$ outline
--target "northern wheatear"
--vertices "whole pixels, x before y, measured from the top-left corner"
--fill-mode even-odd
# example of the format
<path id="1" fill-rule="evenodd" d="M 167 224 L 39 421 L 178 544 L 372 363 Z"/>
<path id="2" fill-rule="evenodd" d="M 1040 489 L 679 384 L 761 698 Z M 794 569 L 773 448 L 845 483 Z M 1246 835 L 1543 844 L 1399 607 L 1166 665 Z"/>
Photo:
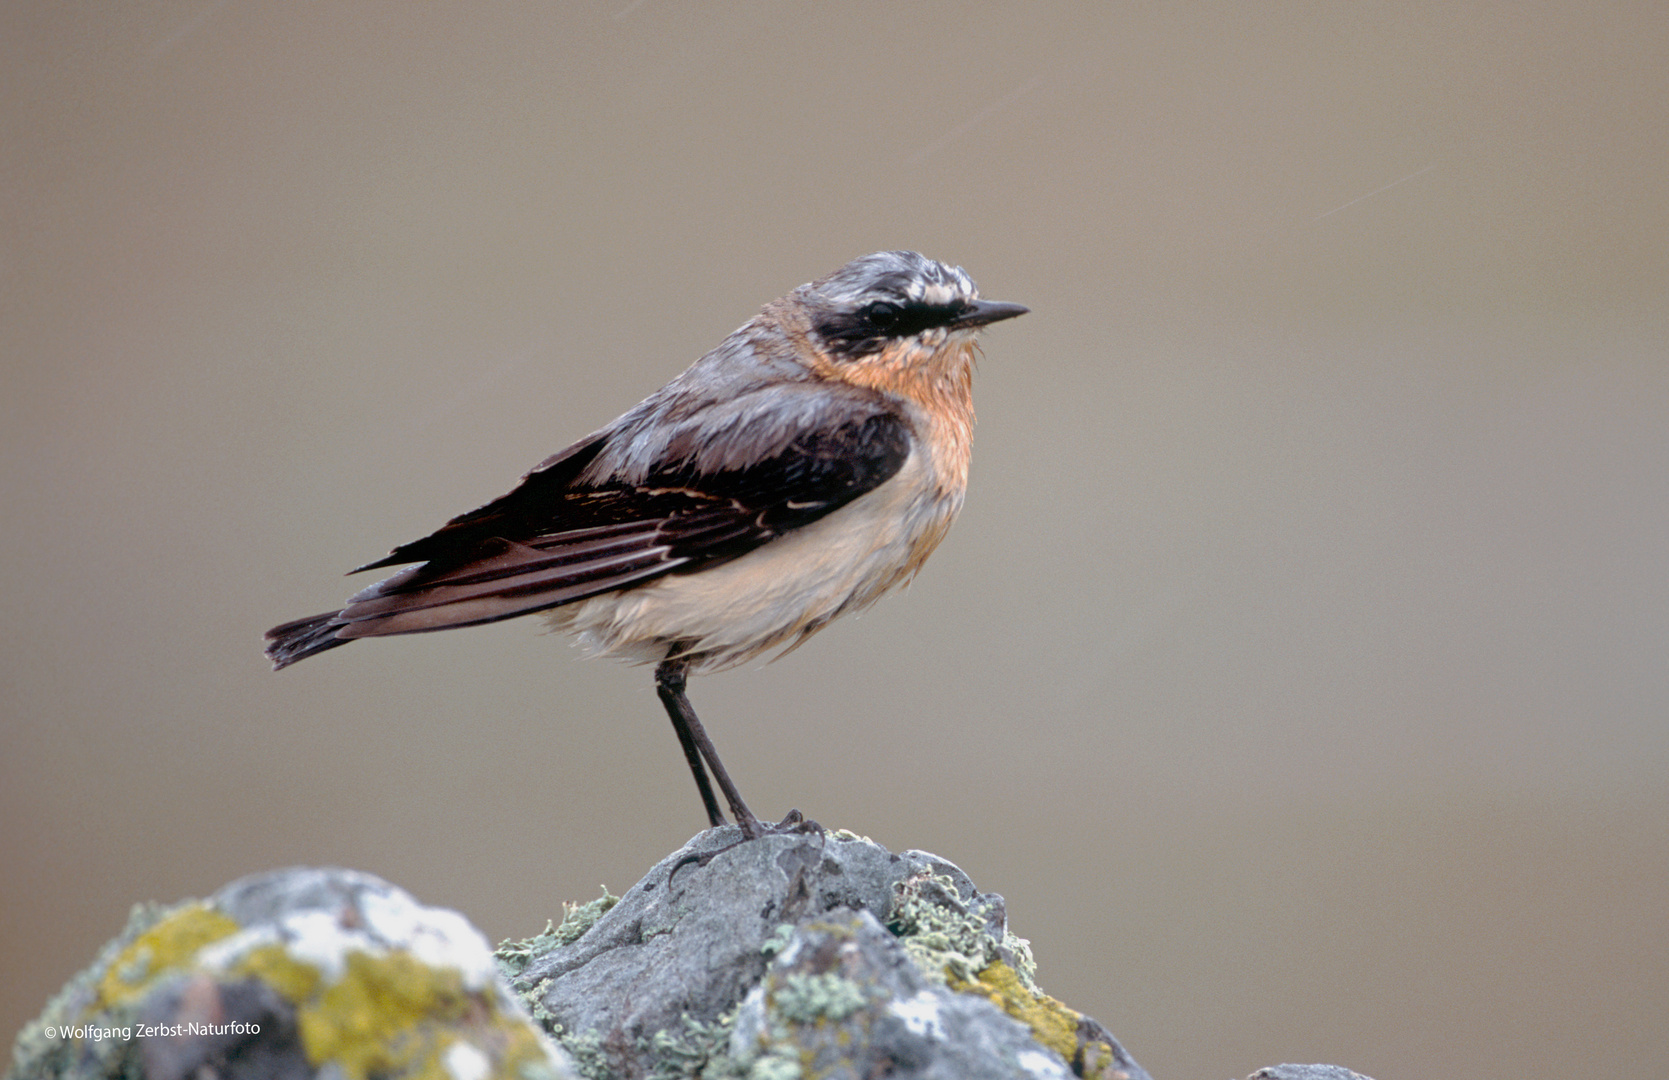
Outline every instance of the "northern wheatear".
<path id="1" fill-rule="evenodd" d="M 417 563 L 354 595 L 343 609 L 280 625 L 267 633 L 266 653 L 277 669 L 359 638 L 442 630 L 544 611 L 552 627 L 574 632 L 590 653 L 656 664 L 656 689 L 673 723 L 712 825 L 725 823 L 705 772 L 708 767 L 747 837 L 762 830 L 725 771 L 684 692 L 688 674 L 728 668 L 776 648 L 789 651 L 843 612 L 859 610 L 910 579 L 940 542 L 964 502 L 973 419 L 971 383 L 980 327 L 1028 312 L 1024 306 L 982 300 L 967 273 L 911 251 L 869 254 L 773 302 L 692 366 L 613 423 L 540 463 L 509 493 L 354 571 Z"/>

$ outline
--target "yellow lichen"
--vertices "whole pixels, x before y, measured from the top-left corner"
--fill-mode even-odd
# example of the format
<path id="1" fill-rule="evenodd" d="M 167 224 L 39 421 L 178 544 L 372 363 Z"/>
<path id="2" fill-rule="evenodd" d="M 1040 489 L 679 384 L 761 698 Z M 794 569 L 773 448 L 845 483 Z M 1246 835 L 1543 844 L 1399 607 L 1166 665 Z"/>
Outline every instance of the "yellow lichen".
<path id="1" fill-rule="evenodd" d="M 461 974 L 457 970 L 432 968 L 402 952 L 379 957 L 359 952 L 348 954 L 344 976 L 298 1012 L 298 1026 L 309 1062 L 316 1066 L 328 1061 L 336 1062 L 350 1080 L 397 1072 L 423 1075 L 440 1068 L 439 1055 L 445 1048 L 431 1024 L 459 1019 L 471 1009 L 472 999 L 463 989 Z"/>
<path id="2" fill-rule="evenodd" d="M 227 980 L 257 979 L 295 1007 L 301 1045 L 313 1067 L 333 1063 L 342 1080 L 476 1080 L 480 1067 L 466 1055 L 447 1055 L 463 1039 L 485 1057 L 492 1072 L 479 1080 L 558 1080 L 559 1073 L 542 1037 L 512 1009 L 503 1009 L 494 988 L 470 992 L 459 969 L 430 966 L 406 952 L 348 952 L 338 977 L 266 935 L 253 935 L 242 949 L 214 949 L 213 969 L 198 973 L 224 986 Z M 171 909 L 137 908 L 124 935 L 72 987 L 90 985 L 65 1023 L 128 1015 L 169 977 L 198 970 L 203 950 L 244 930 L 237 922 L 207 903 L 192 901 Z"/>
<path id="3" fill-rule="evenodd" d="M 252 976 L 272 987 L 289 1002 L 299 1005 L 309 1001 L 318 989 L 322 980 L 322 975 L 316 966 L 295 959 L 283 945 L 272 944 L 256 948 L 240 959 L 232 970 L 234 974 Z"/>
<path id="4" fill-rule="evenodd" d="M 981 970 L 973 980 L 964 980 L 947 971 L 948 983 L 954 990 L 982 994 L 1006 1013 L 1030 1027 L 1036 1041 L 1057 1053 L 1068 1063 L 1073 1062 L 1078 1052 L 1078 1026 L 1081 1015 L 1055 999 L 1029 990 L 1014 969 L 1001 961 L 996 961 Z"/>
<path id="5" fill-rule="evenodd" d="M 176 910 L 139 935 L 111 963 L 100 981 L 98 1007 L 106 1009 L 127 1004 L 142 994 L 159 974 L 178 968 L 206 945 L 236 932 L 241 928 L 232 919 L 200 902 L 193 902 Z"/>
<path id="6" fill-rule="evenodd" d="M 492 1076 L 501 1080 L 538 1080 L 554 1076 L 545 1047 L 533 1029 L 515 1017 L 500 1012 L 491 995 L 468 992 L 457 969 L 432 967 L 401 951 L 382 956 L 358 951 L 347 955 L 342 978 L 319 991 L 315 986 L 298 999 L 298 1028 L 310 1064 L 334 1063 L 349 1080 L 400 1076 L 410 1080 L 456 1080 L 447 1064 L 447 1054 L 467 1028 L 470 1043 L 493 1063 Z M 269 959 L 261 977 L 274 973 L 299 988 L 305 967 L 286 957 Z M 290 992 L 277 982 L 281 993 Z"/>

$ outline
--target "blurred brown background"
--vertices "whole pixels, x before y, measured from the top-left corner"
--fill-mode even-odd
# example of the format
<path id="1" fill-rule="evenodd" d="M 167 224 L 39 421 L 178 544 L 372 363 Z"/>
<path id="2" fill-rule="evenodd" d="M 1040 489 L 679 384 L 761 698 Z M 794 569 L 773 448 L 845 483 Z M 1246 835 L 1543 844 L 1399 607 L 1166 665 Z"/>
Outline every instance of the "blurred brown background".
<path id="1" fill-rule="evenodd" d="M 203 895 L 241 874 L 296 862 L 361 867 L 466 913 L 492 937 L 537 932 L 563 901 L 623 888 L 702 825 L 698 801 L 645 671 L 587 662 L 531 622 L 354 646 L 274 676 L 259 653 L 265 627 L 337 605 L 357 585 L 336 575 L 507 489 L 535 461 L 628 408 L 778 294 L 877 247 L 912 247 L 968 267 L 988 295 L 1035 311 L 988 334 L 972 490 L 963 520 L 914 587 L 773 666 L 696 681 L 693 698 L 752 803 L 948 856 L 1007 899 L 1051 993 L 1107 1022 L 1160 1080 L 1221 1080 L 1279 1060 L 1336 1060 L 1376 1076 L 1669 1075 L 1669 191 L 1669 7 L 1659 3 L 972 6 L 948 3 L 261 4 L 114 0 L 0 8 L 0 507 L 4 582 L 0 1030 L 9 1038 L 142 900 Z"/>

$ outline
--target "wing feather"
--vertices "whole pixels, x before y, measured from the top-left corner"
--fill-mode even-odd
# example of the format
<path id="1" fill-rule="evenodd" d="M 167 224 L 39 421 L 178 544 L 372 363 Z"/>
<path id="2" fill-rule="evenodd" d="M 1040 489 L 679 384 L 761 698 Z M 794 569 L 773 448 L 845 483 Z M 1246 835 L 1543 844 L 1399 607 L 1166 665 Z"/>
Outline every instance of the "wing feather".
<path id="1" fill-rule="evenodd" d="M 543 463 L 509 493 L 360 569 L 419 562 L 356 594 L 342 610 L 286 624 L 269 631 L 267 653 L 278 668 L 355 638 L 429 631 L 512 618 L 647 581 L 668 573 L 687 573 L 734 558 L 820 518 L 885 482 L 899 470 L 911 449 L 909 424 L 878 401 L 847 411 L 816 430 L 803 431 L 774 454 L 736 468 L 702 472 L 693 458 L 663 463 L 639 481 L 581 476 L 611 438 L 607 432 L 584 440 Z"/>

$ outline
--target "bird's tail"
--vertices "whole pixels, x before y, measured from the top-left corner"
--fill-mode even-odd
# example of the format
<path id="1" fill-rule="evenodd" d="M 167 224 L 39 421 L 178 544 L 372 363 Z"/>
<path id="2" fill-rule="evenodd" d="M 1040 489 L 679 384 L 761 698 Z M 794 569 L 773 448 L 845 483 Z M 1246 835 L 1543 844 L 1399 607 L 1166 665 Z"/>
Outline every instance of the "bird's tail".
<path id="1" fill-rule="evenodd" d="M 341 611 L 333 611 L 275 626 L 265 634 L 265 655 L 272 661 L 274 670 L 279 670 L 317 653 L 346 644 L 353 639 L 337 636 L 343 625 L 338 619 Z"/>
<path id="2" fill-rule="evenodd" d="M 669 543 L 659 541 L 660 521 L 637 521 L 563 533 L 564 542 L 547 550 L 494 537 L 476 547 L 469 558 L 450 565 L 429 562 L 405 569 L 354 594 L 343 609 L 276 626 L 267 632 L 265 652 L 276 670 L 358 638 L 416 633 L 489 623 L 558 606 L 655 578 L 690 561 L 686 556 L 669 556 Z"/>

